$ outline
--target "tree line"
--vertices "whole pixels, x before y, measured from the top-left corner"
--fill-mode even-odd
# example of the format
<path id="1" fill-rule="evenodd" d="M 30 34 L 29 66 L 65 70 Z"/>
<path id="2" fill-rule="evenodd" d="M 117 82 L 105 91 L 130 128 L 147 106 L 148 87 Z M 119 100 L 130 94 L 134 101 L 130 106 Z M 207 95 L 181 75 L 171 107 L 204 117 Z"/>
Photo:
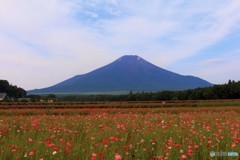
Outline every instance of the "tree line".
<path id="1" fill-rule="evenodd" d="M 79 102 L 88 101 L 146 101 L 167 100 L 203 100 L 224 99 L 236 99 L 240 98 L 240 81 L 237 82 L 229 80 L 228 83 L 220 85 L 216 85 L 209 87 L 192 89 L 181 91 L 171 91 L 149 92 L 139 92 L 135 93 L 131 91 L 126 95 L 83 95 L 61 96 L 57 96 L 58 101 L 65 101 L 63 102 L 72 101 L 81 101 Z"/>
<path id="2" fill-rule="evenodd" d="M 123 95 L 79 95 L 57 96 L 53 94 L 45 95 L 28 95 L 27 97 L 27 92 L 23 89 L 19 87 L 12 85 L 6 80 L 0 80 L 0 93 L 7 93 L 8 97 L 14 98 L 15 99 L 25 97 L 31 98 L 34 101 L 38 101 L 41 99 L 57 99 L 57 101 L 67 102 L 71 102 L 76 101 L 74 102 L 95 101 L 145 101 L 168 100 L 202 100 L 225 99 L 236 99 L 240 98 L 240 81 L 236 82 L 232 80 L 229 80 L 228 83 L 220 85 L 214 85 L 210 87 L 191 89 L 180 91 L 170 91 L 148 92 L 134 92 L 130 91 L 129 94 Z"/>

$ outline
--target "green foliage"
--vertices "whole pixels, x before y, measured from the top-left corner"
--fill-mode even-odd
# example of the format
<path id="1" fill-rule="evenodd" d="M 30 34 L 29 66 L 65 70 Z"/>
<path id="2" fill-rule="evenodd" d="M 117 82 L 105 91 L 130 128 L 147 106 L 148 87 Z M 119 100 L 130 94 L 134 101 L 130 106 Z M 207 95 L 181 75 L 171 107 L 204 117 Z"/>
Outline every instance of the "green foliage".
<path id="1" fill-rule="evenodd" d="M 238 82 L 233 81 L 229 80 L 230 81 L 226 84 L 220 85 L 215 85 L 211 87 L 200 88 L 192 89 L 181 91 L 171 91 L 149 92 L 141 92 L 135 93 L 131 91 L 130 91 L 128 95 L 82 95 L 66 96 L 62 96 L 58 97 L 59 102 L 60 101 L 112 101 L 139 101 L 160 100 L 201 100 L 222 99 L 236 99 L 240 98 L 240 81 Z"/>
<path id="2" fill-rule="evenodd" d="M 14 86 L 10 84 L 9 83 L 7 80 L 0 80 L 0 92 L 8 93 L 7 94 L 8 96 L 14 98 L 21 98 L 26 96 L 26 91 L 23 89 L 16 86 Z"/>
<path id="3" fill-rule="evenodd" d="M 42 96 L 38 95 L 27 95 L 27 98 L 31 98 L 32 102 L 36 102 L 40 101 L 41 98 L 42 100 Z"/>

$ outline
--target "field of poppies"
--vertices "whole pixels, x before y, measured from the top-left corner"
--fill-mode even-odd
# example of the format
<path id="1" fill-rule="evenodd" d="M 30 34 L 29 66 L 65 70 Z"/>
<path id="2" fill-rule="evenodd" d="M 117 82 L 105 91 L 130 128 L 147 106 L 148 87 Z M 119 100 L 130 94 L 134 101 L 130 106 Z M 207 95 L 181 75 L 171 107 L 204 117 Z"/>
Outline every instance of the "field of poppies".
<path id="1" fill-rule="evenodd" d="M 239 107 L 205 108 L 179 108 L 166 108 L 158 109 L 154 108 L 128 109 L 82 109 L 30 110 L 25 109 L 19 110 L 2 110 L 0 117 L 0 159 L 28 159 L 49 160 L 53 159 L 62 160 L 68 159 L 85 160 L 133 160 L 181 159 L 194 159 L 198 160 L 203 159 L 217 159 L 218 157 L 210 158 L 210 151 L 221 152 L 240 152 L 240 116 Z M 222 159 L 239 159 L 239 157 L 220 157 Z"/>

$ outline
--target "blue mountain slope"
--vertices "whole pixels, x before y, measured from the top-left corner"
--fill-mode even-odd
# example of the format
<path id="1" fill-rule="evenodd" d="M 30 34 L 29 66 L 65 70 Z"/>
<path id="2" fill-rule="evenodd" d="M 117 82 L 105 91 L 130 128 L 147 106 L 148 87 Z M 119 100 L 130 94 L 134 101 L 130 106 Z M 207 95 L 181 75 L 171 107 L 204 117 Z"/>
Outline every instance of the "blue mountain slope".
<path id="1" fill-rule="evenodd" d="M 102 92 L 125 91 L 150 91 L 173 90 L 179 90 L 190 89 L 194 88 L 201 87 L 211 86 L 212 84 L 202 79 L 196 77 L 190 76 L 185 76 L 172 72 L 166 70 L 156 66 L 152 64 L 138 56 L 132 55 L 128 55 L 122 57 L 111 63 L 105 66 L 83 75 L 79 75 L 64 81 L 51 87 L 29 91 L 29 93 L 70 93 L 93 92 Z"/>

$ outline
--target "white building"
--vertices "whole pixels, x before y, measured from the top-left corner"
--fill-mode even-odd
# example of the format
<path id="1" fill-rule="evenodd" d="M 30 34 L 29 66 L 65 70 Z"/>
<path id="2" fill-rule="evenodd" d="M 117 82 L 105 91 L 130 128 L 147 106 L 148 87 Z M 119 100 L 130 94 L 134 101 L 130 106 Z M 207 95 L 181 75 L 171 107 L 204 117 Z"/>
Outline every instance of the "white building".
<path id="1" fill-rule="evenodd" d="M 5 98 L 7 94 L 5 93 L 0 93 L 0 101 L 3 101 Z"/>

